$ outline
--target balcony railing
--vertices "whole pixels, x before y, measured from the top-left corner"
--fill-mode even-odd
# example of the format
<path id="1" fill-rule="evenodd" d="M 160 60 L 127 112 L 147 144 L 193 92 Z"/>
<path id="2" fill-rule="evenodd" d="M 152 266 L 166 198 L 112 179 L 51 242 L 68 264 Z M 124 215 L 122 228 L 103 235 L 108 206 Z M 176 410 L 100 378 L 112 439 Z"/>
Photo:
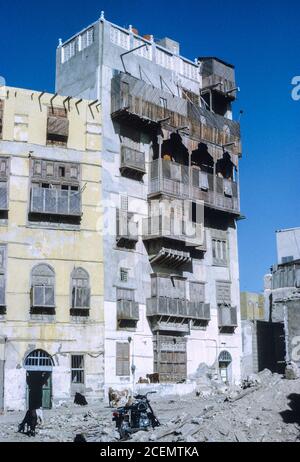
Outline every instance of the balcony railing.
<path id="1" fill-rule="evenodd" d="M 130 121 L 132 125 L 136 124 L 150 130 L 157 126 L 158 122 L 167 119 L 166 124 L 176 129 L 189 126 L 191 136 L 200 141 L 204 141 L 223 146 L 229 143 L 236 143 L 231 149 L 234 154 L 241 154 L 240 135 L 240 127 L 238 123 L 216 114 L 212 113 L 203 107 L 193 105 L 187 101 L 175 96 L 170 100 L 170 94 L 152 86 L 143 81 L 121 73 L 112 79 L 112 105 L 111 112 L 114 119 Z M 161 98 L 168 100 L 169 108 L 160 104 Z M 122 86 L 126 83 L 126 89 Z"/>
<path id="2" fill-rule="evenodd" d="M 49 189 L 38 187 L 31 187 L 31 199 L 30 212 L 38 214 L 60 215 L 67 216 L 75 216 L 77 217 L 81 216 L 81 194 L 79 191 L 75 191 L 58 189 Z"/>
<path id="3" fill-rule="evenodd" d="M 204 250 L 206 246 L 205 233 L 205 228 L 200 224 L 185 221 L 182 219 L 171 219 L 167 216 L 160 215 L 143 219 L 143 226 L 142 228 L 143 240 L 151 240 L 159 238 L 163 238 L 175 240 L 183 242 L 188 246 L 201 248 Z"/>
<path id="4" fill-rule="evenodd" d="M 159 160 L 156 160 L 151 163 L 150 174 L 149 196 L 153 196 L 159 194 L 164 194 L 173 196 L 182 199 L 189 199 L 197 201 L 204 201 L 205 205 L 209 207 L 231 212 L 239 214 L 240 210 L 238 186 L 237 182 L 231 180 L 227 180 L 216 176 L 215 179 L 213 174 L 205 173 L 207 180 L 205 184 L 201 185 L 200 176 L 200 171 L 198 168 L 185 166 L 177 163 L 165 160 L 161 160 L 161 174 L 159 179 Z"/>
<path id="5" fill-rule="evenodd" d="M 117 209 L 117 243 L 120 245 L 125 244 L 128 242 L 134 243 L 138 242 L 138 222 L 133 221 L 134 214 L 129 212 Z"/>
<path id="6" fill-rule="evenodd" d="M 223 306 L 218 306 L 218 316 L 219 328 L 234 328 L 238 326 L 237 311 L 237 307 L 227 306 L 225 306 L 221 305 Z"/>
<path id="7" fill-rule="evenodd" d="M 146 174 L 145 157 L 145 153 L 143 152 L 138 151 L 125 146 L 122 146 L 121 151 L 121 170 L 131 170 L 136 171 L 142 174 Z"/>
<path id="8" fill-rule="evenodd" d="M 117 316 L 119 321 L 127 320 L 130 321 L 134 321 L 138 322 L 139 320 L 139 305 L 137 302 L 129 300 L 118 300 L 117 305 Z"/>
<path id="9" fill-rule="evenodd" d="M 147 316 L 150 317 L 165 316 L 178 318 L 208 321 L 211 319 L 210 312 L 210 305 L 200 302 L 191 302 L 187 300 L 176 299 L 165 297 L 158 297 L 154 298 L 147 299 Z"/>

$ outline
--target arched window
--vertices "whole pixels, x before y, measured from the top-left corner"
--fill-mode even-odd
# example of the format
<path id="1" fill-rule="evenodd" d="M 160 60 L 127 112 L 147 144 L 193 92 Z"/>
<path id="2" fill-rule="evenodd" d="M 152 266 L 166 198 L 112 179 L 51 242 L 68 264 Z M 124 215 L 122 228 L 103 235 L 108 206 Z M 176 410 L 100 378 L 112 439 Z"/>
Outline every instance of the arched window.
<path id="1" fill-rule="evenodd" d="M 224 363 L 231 364 L 232 362 L 232 358 L 229 352 L 227 351 L 222 351 L 219 356 L 219 361 L 220 363 Z"/>
<path id="2" fill-rule="evenodd" d="M 28 355 L 25 360 L 24 366 L 27 371 L 47 371 L 51 372 L 53 368 L 54 364 L 52 357 L 46 352 L 42 350 L 35 350 Z"/>
<path id="3" fill-rule="evenodd" d="M 80 268 L 75 268 L 71 274 L 72 296 L 72 307 L 71 305 L 72 310 L 90 310 L 90 284 L 89 275 L 84 269 Z"/>
<path id="4" fill-rule="evenodd" d="M 229 384 L 231 381 L 231 369 L 232 359 L 231 354 L 227 351 L 222 351 L 219 356 L 219 371 L 221 379 L 225 384 Z"/>
<path id="5" fill-rule="evenodd" d="M 32 271 L 31 278 L 31 300 L 33 309 L 45 309 L 46 311 L 50 311 L 55 309 L 55 272 L 49 265 L 45 264 L 41 264 L 34 267 Z"/>

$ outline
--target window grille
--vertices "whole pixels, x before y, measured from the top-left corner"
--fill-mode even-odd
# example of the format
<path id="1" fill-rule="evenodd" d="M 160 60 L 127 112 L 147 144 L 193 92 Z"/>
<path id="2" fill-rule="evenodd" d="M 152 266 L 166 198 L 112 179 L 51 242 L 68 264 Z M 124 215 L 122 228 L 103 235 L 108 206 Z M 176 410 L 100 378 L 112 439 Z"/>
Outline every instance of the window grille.
<path id="1" fill-rule="evenodd" d="M 232 363 L 232 358 L 229 352 L 225 351 L 224 351 L 220 353 L 219 358 L 219 362 L 221 362 L 228 363 L 228 364 Z"/>
<path id="2" fill-rule="evenodd" d="M 28 355 L 25 361 L 25 369 L 28 370 L 33 370 L 52 371 L 54 364 L 52 357 L 49 354 L 42 350 L 36 350 L 34 351 Z"/>
<path id="3" fill-rule="evenodd" d="M 84 356 L 82 355 L 72 355 L 71 358 L 71 378 L 72 384 L 84 384 L 85 380 L 84 361 Z"/>

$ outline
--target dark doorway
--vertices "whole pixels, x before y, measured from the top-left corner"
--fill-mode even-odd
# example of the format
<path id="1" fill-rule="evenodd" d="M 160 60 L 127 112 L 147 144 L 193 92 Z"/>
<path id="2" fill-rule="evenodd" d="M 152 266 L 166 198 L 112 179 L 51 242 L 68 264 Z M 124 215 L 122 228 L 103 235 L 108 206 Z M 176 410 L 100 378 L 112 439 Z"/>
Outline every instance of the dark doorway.
<path id="1" fill-rule="evenodd" d="M 258 359 L 259 372 L 265 369 L 268 369 L 274 373 L 284 374 L 285 370 L 285 363 L 286 353 L 284 329 L 284 323 L 273 323 L 258 321 L 257 324 L 257 337 Z"/>
<path id="2" fill-rule="evenodd" d="M 42 350 L 35 350 L 27 356 L 25 361 L 26 377 L 26 386 L 27 406 L 29 410 L 40 409 L 40 408 L 47 409 L 52 409 L 52 370 L 54 365 L 52 357 L 49 354 Z"/>
<path id="3" fill-rule="evenodd" d="M 26 383 L 27 381 L 27 406 L 29 410 L 36 409 L 52 409 L 52 372 L 41 372 L 37 371 L 35 372 L 27 372 Z"/>

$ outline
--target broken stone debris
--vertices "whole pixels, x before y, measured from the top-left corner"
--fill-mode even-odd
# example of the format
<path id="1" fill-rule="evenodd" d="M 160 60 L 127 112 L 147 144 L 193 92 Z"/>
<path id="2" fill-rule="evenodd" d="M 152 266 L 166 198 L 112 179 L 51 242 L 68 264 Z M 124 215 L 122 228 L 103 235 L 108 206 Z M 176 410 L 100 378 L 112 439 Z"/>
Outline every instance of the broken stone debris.
<path id="1" fill-rule="evenodd" d="M 300 370 L 297 364 L 293 362 L 290 362 L 286 367 L 285 374 L 285 378 L 288 380 L 296 380 L 300 378 Z"/>
<path id="2" fill-rule="evenodd" d="M 282 376 L 266 370 L 259 374 L 248 377 L 241 387 L 232 389 L 225 388 L 222 394 L 216 385 L 213 377 L 208 381 L 213 382 L 211 394 L 207 396 L 198 396 L 194 393 L 186 396 L 170 396 L 168 400 L 157 395 L 151 401 L 153 408 L 163 426 L 145 432 L 139 432 L 131 436 L 132 442 L 224 442 L 262 442 L 291 442 L 298 441 L 300 436 L 300 422 L 294 419 L 291 423 L 285 422 L 281 414 L 292 409 L 290 401 L 293 394 L 299 395 L 300 379 L 287 380 Z M 103 403 L 85 406 L 70 405 L 49 411 L 45 411 L 44 425 L 38 427 L 35 441 L 56 442 L 73 442 L 76 435 L 83 435 L 87 442 L 114 442 L 121 441 L 112 418 L 113 410 Z M 19 442 L 26 441 L 27 437 L 16 433 L 17 425 L 20 420 L 20 413 L 0 416 L 0 441 L 14 441 Z"/>

